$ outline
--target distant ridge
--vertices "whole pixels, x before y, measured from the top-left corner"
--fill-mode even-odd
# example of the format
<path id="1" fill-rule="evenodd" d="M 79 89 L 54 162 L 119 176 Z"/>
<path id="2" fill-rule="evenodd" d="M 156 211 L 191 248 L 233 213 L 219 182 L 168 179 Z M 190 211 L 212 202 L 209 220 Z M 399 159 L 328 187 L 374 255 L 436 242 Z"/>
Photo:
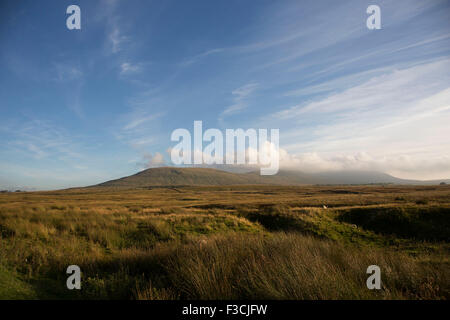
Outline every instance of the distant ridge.
<path id="1" fill-rule="evenodd" d="M 209 186 L 232 185 L 270 184 L 275 185 L 303 185 L 326 184 L 385 184 L 436 185 L 442 182 L 450 183 L 450 180 L 440 180 L 424 181 L 400 179 L 387 174 L 373 171 L 342 171 L 326 172 L 310 174 L 292 170 L 280 170 L 277 175 L 269 176 L 260 176 L 259 171 L 248 173 L 235 173 L 209 168 L 189 168 L 167 167 L 160 167 L 147 169 L 130 176 L 104 182 L 95 186 L 102 187 L 135 188 L 158 186 Z"/>

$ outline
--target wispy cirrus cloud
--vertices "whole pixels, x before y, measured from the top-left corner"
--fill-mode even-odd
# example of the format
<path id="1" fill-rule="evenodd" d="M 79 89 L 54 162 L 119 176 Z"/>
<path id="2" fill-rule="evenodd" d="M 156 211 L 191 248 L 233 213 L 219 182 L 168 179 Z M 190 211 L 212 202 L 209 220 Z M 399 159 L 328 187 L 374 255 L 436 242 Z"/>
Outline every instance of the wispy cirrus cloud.
<path id="1" fill-rule="evenodd" d="M 336 93 L 319 100 L 308 102 L 277 112 L 274 116 L 286 119 L 300 116 L 306 113 L 329 113 L 341 111 L 371 111 L 379 114 L 381 110 L 391 109 L 395 110 L 411 108 L 411 104 L 438 91 L 446 88 L 450 82 L 450 77 L 446 71 L 450 66 L 450 60 L 440 60 L 442 61 L 433 62 L 402 69 L 391 69 L 387 72 L 375 76 L 370 78 L 364 82 L 349 88 L 341 92 Z M 336 88 L 340 87 L 335 79 L 332 83 L 332 87 Z M 349 78 L 343 78 L 342 81 L 347 82 Z M 325 82 L 320 86 L 327 88 Z"/>
<path id="2" fill-rule="evenodd" d="M 105 24 L 107 33 L 106 36 L 106 45 L 110 54 L 116 54 L 123 50 L 125 44 L 131 41 L 131 37 L 124 32 L 122 27 L 120 14 L 117 12 L 121 1 L 115 0 L 101 0 L 98 9 L 99 13 L 97 19 Z"/>
<path id="3" fill-rule="evenodd" d="M 37 119 L 33 119 L 23 123 L 15 122 L 14 125 L 5 126 L 2 130 L 7 132 L 12 138 L 6 143 L 6 147 L 15 149 L 30 157 L 34 158 L 38 160 L 53 157 L 61 159 L 78 159 L 82 157 L 81 153 L 77 151 L 78 145 L 74 139 L 62 128 L 55 125 L 50 122 Z"/>
<path id="4" fill-rule="evenodd" d="M 271 19 L 277 19 L 271 23 L 266 24 L 271 27 L 261 30 L 258 35 L 264 35 L 264 40 L 253 44 L 241 46 L 242 52 L 253 51 L 271 51 L 270 58 L 254 68 L 258 70 L 281 67 L 291 71 L 300 70 L 314 59 L 314 55 L 321 55 L 316 65 L 321 66 L 328 60 L 338 63 L 353 55 L 351 51 L 338 49 L 343 44 L 350 45 L 357 42 L 365 43 L 364 38 L 372 35 L 365 25 L 365 10 L 371 2 L 365 1 L 352 1 L 344 3 L 328 3 L 326 10 L 320 2 L 309 5 L 306 12 L 304 6 L 299 3 L 295 2 L 283 6 L 274 14 L 267 15 Z M 381 4 L 383 29 L 392 29 L 410 20 L 410 23 L 417 23 L 413 19 L 422 13 L 445 4 L 445 0 L 429 1 L 414 1 L 401 0 L 394 2 L 385 2 Z M 417 35 L 412 32 L 404 34 L 402 38 L 396 38 L 394 42 L 390 37 L 376 39 L 377 49 L 367 45 L 368 54 L 374 56 L 373 52 L 381 50 L 387 55 L 400 51 L 446 40 L 447 38 L 440 30 L 435 33 L 424 32 L 428 38 L 427 40 L 417 41 Z M 366 56 L 365 52 L 356 52 L 362 49 L 358 49 L 354 52 L 357 60 L 359 55 Z M 321 53 L 328 50 L 335 51 L 333 55 L 322 55 Z M 362 12 L 362 15 L 349 15 L 348 12 Z M 439 18 L 445 19 L 443 12 Z M 280 21 L 291 21 L 288 23 L 280 23 Z"/>
<path id="5" fill-rule="evenodd" d="M 226 50 L 223 48 L 218 48 L 214 49 L 208 50 L 204 52 L 189 58 L 185 60 L 180 65 L 185 67 L 194 64 L 202 59 L 214 54 L 220 53 Z"/>
<path id="6" fill-rule="evenodd" d="M 81 67 L 75 65 L 67 62 L 60 62 L 56 63 L 55 61 L 54 65 L 55 75 L 54 79 L 57 81 L 62 82 L 78 80 L 83 76 L 83 72 L 81 68 Z"/>
<path id="7" fill-rule="evenodd" d="M 247 100 L 250 96 L 258 87 L 258 83 L 251 82 L 236 89 L 231 92 L 232 96 L 233 104 L 225 108 L 219 117 L 223 117 L 229 115 L 234 114 L 244 109 L 248 106 Z"/>
<path id="8" fill-rule="evenodd" d="M 139 64 L 134 64 L 130 62 L 125 62 L 120 65 L 120 73 L 124 75 L 129 74 L 137 73 L 142 71 L 142 64 L 138 63 Z"/>
<path id="9" fill-rule="evenodd" d="M 108 35 L 108 39 L 109 39 L 111 47 L 111 51 L 113 54 L 117 53 L 122 50 L 124 45 L 131 40 L 130 39 L 130 38 L 122 33 L 120 29 L 116 26 L 112 30 Z"/>
<path id="10" fill-rule="evenodd" d="M 140 129 L 143 125 L 148 123 L 161 117 L 163 113 L 158 113 L 150 114 L 144 111 L 136 111 L 132 113 L 129 115 L 130 118 L 128 122 L 123 128 L 124 131 L 135 131 Z"/>
<path id="11" fill-rule="evenodd" d="M 165 114 L 162 112 L 156 112 L 141 108 L 136 108 L 130 112 L 125 114 L 120 117 L 119 122 L 122 123 L 121 127 L 115 134 L 116 138 L 137 149 L 144 149 L 158 142 L 157 138 L 159 133 L 156 128 L 157 121 Z"/>

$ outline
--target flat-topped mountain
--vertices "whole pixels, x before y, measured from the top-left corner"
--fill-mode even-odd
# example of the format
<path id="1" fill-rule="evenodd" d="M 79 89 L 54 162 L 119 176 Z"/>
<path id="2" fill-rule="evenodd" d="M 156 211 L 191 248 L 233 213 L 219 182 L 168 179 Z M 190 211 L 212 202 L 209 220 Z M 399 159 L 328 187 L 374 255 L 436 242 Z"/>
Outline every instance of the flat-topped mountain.
<path id="1" fill-rule="evenodd" d="M 197 185 L 228 185 L 251 184 L 257 184 L 261 183 L 256 175 L 252 175 L 232 173 L 220 170 L 207 168 L 186 168 L 164 167 L 147 169 L 130 176 L 105 182 L 98 185 L 99 186 L 126 187 L 168 186 Z"/>
<path id="2" fill-rule="evenodd" d="M 108 181 L 96 186 L 113 187 L 138 188 L 156 186 L 173 186 L 238 185 L 266 184 L 281 185 L 302 185 L 325 184 L 380 184 L 384 183 L 401 184 L 422 184 L 426 185 L 437 184 L 441 181 L 449 182 L 449 180 L 421 181 L 400 179 L 384 173 L 369 171 L 343 171 L 316 173 L 312 174 L 291 170 L 280 170 L 277 175 L 269 176 L 260 176 L 259 171 L 247 173 L 235 173 L 209 168 L 189 168 L 167 167 L 161 167 L 147 169 L 130 176 Z"/>

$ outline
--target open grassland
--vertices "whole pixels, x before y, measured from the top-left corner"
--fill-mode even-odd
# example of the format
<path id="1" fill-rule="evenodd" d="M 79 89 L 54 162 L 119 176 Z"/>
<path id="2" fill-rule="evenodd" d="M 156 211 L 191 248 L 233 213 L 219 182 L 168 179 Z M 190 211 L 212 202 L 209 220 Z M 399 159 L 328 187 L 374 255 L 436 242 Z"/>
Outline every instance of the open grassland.
<path id="1" fill-rule="evenodd" d="M 300 187 L 270 186 L 224 186 L 220 187 L 182 187 L 135 189 L 92 188 L 45 192 L 0 194 L 0 298 L 13 299 L 53 298 L 72 299 L 358 299 L 449 299 L 450 290 L 450 186 L 341 186 L 304 186 Z M 73 264 L 80 265 L 82 272 L 82 289 L 70 291 L 66 287 L 66 267 Z M 380 266 L 382 274 L 382 290 L 368 290 L 366 286 L 366 268 L 373 264 Z"/>

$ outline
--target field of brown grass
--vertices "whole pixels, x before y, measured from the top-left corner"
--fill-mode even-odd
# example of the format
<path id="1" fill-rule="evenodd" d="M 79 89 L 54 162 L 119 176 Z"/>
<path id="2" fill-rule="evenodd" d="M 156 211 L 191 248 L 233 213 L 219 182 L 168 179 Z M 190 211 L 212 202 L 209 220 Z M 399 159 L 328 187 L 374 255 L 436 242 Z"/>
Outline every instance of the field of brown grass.
<path id="1" fill-rule="evenodd" d="M 292 186 L 254 186 L 184 187 L 156 187 L 144 189 L 85 188 L 46 192 L 24 192 L 0 194 L 0 298 L 7 299 L 293 299 L 448 299 L 450 295 L 449 259 L 450 245 L 450 186 Z M 66 267 L 73 264 L 80 266 L 82 273 L 82 290 L 66 289 Z M 382 274 L 382 290 L 368 290 L 366 286 L 366 268 L 373 264 L 380 266 Z"/>

